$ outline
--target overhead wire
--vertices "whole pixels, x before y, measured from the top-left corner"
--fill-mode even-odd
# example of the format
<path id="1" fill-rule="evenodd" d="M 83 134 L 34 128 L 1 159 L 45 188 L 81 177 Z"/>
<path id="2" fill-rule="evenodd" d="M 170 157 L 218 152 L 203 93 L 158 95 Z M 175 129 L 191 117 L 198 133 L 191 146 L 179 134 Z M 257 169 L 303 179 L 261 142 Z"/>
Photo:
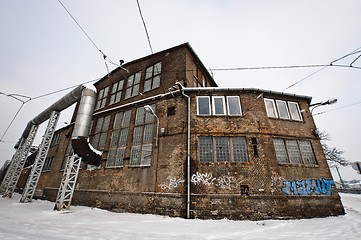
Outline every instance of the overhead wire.
<path id="1" fill-rule="evenodd" d="M 141 7 L 139 1 L 140 0 L 137 0 L 138 10 L 141 17 L 141 21 L 142 20 L 145 31 L 147 38 L 150 49 L 152 54 L 153 54 L 153 51 L 151 43 L 149 34 L 147 28 L 142 12 Z"/>
<path id="2" fill-rule="evenodd" d="M 108 59 L 108 62 L 114 65 L 114 66 L 121 67 L 121 64 L 117 64 L 112 61 L 96 44 L 95 42 L 89 35 L 76 19 L 67 8 L 61 1 L 62 0 L 57 0 L 77 25 L 86 36 L 96 49 L 101 53 L 105 63 L 105 65 L 109 76 L 109 70 L 108 66 L 106 62 Z"/>
<path id="3" fill-rule="evenodd" d="M 287 90 L 301 82 L 318 73 L 326 68 L 330 66 L 333 66 L 334 63 L 347 57 L 357 53 L 360 53 L 359 49 L 361 49 L 361 47 L 358 48 L 343 56 L 331 62 L 329 65 L 325 66 L 318 70 L 310 74 L 298 81 L 292 84 L 283 90 L 283 91 Z M 359 68 L 351 65 L 358 60 L 361 56 L 360 54 L 349 66 L 352 67 L 357 68 Z"/>
<path id="4" fill-rule="evenodd" d="M 54 94 L 67 90 L 68 90 L 77 86 L 79 85 L 73 85 L 73 86 L 65 88 L 48 93 L 34 97 L 30 97 L 18 94 L 6 94 L 2 92 L 0 92 L 0 94 L 4 95 L 8 97 L 11 97 L 23 103 L 21 105 L 20 107 L 10 122 L 2 135 L 0 139 L 0 142 L 4 142 L 3 139 L 15 120 L 19 114 L 24 105 L 29 102 L 33 100 L 48 96 Z M 81 84 L 85 84 L 100 80 L 100 78 L 96 79 L 94 79 L 83 83 Z M 25 101 L 13 96 L 20 96 L 28 99 Z"/>
<path id="5" fill-rule="evenodd" d="M 315 116 L 323 114 L 327 112 L 329 112 L 338 110 L 342 109 L 356 105 L 361 104 L 361 101 L 357 102 L 343 106 L 329 110 L 320 112 L 312 115 L 313 116 Z"/>
<path id="6" fill-rule="evenodd" d="M 16 113 L 9 124 L 8 125 L 6 129 L 0 139 L 0 142 L 4 142 L 3 139 L 6 134 L 10 128 L 17 117 L 21 110 L 25 104 L 27 102 L 23 102 L 20 107 L 17 111 Z"/>

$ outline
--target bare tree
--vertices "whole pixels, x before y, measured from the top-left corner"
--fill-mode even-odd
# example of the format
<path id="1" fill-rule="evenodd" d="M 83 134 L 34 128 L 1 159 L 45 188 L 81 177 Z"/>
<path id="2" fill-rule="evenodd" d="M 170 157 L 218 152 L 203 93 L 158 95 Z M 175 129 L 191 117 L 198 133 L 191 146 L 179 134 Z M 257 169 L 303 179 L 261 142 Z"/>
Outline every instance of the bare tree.
<path id="1" fill-rule="evenodd" d="M 331 140 L 329 134 L 323 131 L 324 132 L 319 132 L 317 133 L 320 139 L 323 150 L 327 161 L 330 167 L 339 166 L 346 166 L 350 165 L 350 162 L 345 159 L 342 155 L 344 154 L 344 151 L 341 150 L 335 147 L 332 147 L 328 146 L 326 142 Z"/>

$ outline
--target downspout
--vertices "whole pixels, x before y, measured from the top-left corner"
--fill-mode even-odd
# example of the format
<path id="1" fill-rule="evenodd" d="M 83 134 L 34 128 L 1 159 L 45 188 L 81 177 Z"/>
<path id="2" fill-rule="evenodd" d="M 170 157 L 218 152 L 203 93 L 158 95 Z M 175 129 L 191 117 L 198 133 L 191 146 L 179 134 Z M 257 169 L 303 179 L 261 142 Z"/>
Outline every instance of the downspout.
<path id="1" fill-rule="evenodd" d="M 184 88 L 181 83 L 177 82 L 176 81 L 176 85 L 177 85 L 180 87 L 182 95 L 187 98 L 187 161 L 187 181 L 186 179 L 187 185 L 187 194 L 186 213 L 186 218 L 189 219 L 190 219 L 190 212 L 191 194 L 191 171 L 190 152 L 190 146 L 191 142 L 190 141 L 191 137 L 190 126 L 190 96 L 185 94 L 184 92 Z"/>

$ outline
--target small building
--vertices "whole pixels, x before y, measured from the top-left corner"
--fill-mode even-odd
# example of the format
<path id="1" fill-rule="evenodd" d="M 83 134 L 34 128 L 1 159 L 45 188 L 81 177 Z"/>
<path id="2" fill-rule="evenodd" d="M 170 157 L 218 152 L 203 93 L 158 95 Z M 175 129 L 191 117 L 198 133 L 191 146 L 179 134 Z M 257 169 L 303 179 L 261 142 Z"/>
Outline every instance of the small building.
<path id="1" fill-rule="evenodd" d="M 124 64 L 94 84 L 98 92 L 97 102 L 94 114 L 90 137 L 91 145 L 102 152 L 101 164 L 97 166 L 83 164 L 79 173 L 72 204 L 94 206 L 115 211 L 167 215 L 177 217 L 209 219 L 247 219 L 254 220 L 274 218 L 307 218 L 345 214 L 323 152 L 310 109 L 311 97 L 251 88 L 219 88 L 190 45 L 186 43 Z M 55 133 L 37 188 L 38 196 L 55 201 L 66 162 L 72 151 L 70 137 L 74 124 L 70 124 Z M 77 111 L 77 107 L 74 112 L 73 123 Z"/>

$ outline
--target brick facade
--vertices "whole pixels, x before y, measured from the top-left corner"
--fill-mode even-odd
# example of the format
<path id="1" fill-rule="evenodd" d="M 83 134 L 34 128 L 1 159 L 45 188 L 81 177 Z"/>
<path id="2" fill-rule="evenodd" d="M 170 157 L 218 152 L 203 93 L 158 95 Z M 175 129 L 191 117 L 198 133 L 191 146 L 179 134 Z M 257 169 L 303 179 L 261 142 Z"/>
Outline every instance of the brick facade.
<path id="1" fill-rule="evenodd" d="M 238 219 L 298 218 L 320 217 L 345 214 L 336 190 L 318 137 L 313 119 L 309 109 L 311 98 L 307 97 L 255 89 L 225 89 L 219 88 L 188 44 L 184 44 L 123 65 L 129 72 L 119 68 L 110 73 L 95 84 L 98 92 L 108 87 L 108 95 L 104 97 L 104 106 L 95 110 L 90 140 L 92 144 L 96 144 L 103 153 L 101 166 L 97 168 L 84 166 L 80 170 L 72 204 L 89 205 L 121 212 L 151 213 L 182 217 L 186 217 L 188 209 L 191 218 L 217 219 L 221 218 Z M 73 125 L 57 130 L 61 137 L 59 143 L 50 149 L 48 156 L 55 158 L 50 171 L 42 173 L 38 186 L 44 197 L 50 200 L 55 200 L 62 176 L 62 166 L 68 147 Z M 198 100 L 198 96 L 209 97 L 212 105 L 218 100 L 226 103 L 225 108 L 230 106 L 227 96 L 238 97 L 241 108 L 241 114 L 200 115 Z M 276 154 L 274 139 L 298 146 L 308 156 L 314 156 L 314 162 L 281 163 Z M 290 102 L 298 108 L 301 119 L 294 120 L 268 116 L 264 99 L 281 100 L 283 104 Z M 144 92 L 147 76 L 146 69 L 161 61 L 161 69 L 152 68 L 162 73 L 159 86 Z M 139 93 L 126 99 L 130 76 L 137 72 L 141 72 L 139 83 Z M 110 104 L 113 85 L 124 78 L 124 84 L 119 101 Z M 156 120 L 141 111 L 147 105 L 152 106 L 159 120 L 159 129 Z M 190 114 L 190 167 L 187 163 L 187 150 L 188 114 Z M 190 112 L 188 113 L 187 98 L 181 93 L 180 85 L 174 85 L 179 81 L 184 87 L 182 92 L 190 97 Z M 202 145 L 201 140 L 211 143 Z M 159 131 L 157 140 L 156 135 L 157 127 Z M 187 190 L 190 183 L 190 196 Z M 190 168 L 190 176 L 186 175 Z"/>

